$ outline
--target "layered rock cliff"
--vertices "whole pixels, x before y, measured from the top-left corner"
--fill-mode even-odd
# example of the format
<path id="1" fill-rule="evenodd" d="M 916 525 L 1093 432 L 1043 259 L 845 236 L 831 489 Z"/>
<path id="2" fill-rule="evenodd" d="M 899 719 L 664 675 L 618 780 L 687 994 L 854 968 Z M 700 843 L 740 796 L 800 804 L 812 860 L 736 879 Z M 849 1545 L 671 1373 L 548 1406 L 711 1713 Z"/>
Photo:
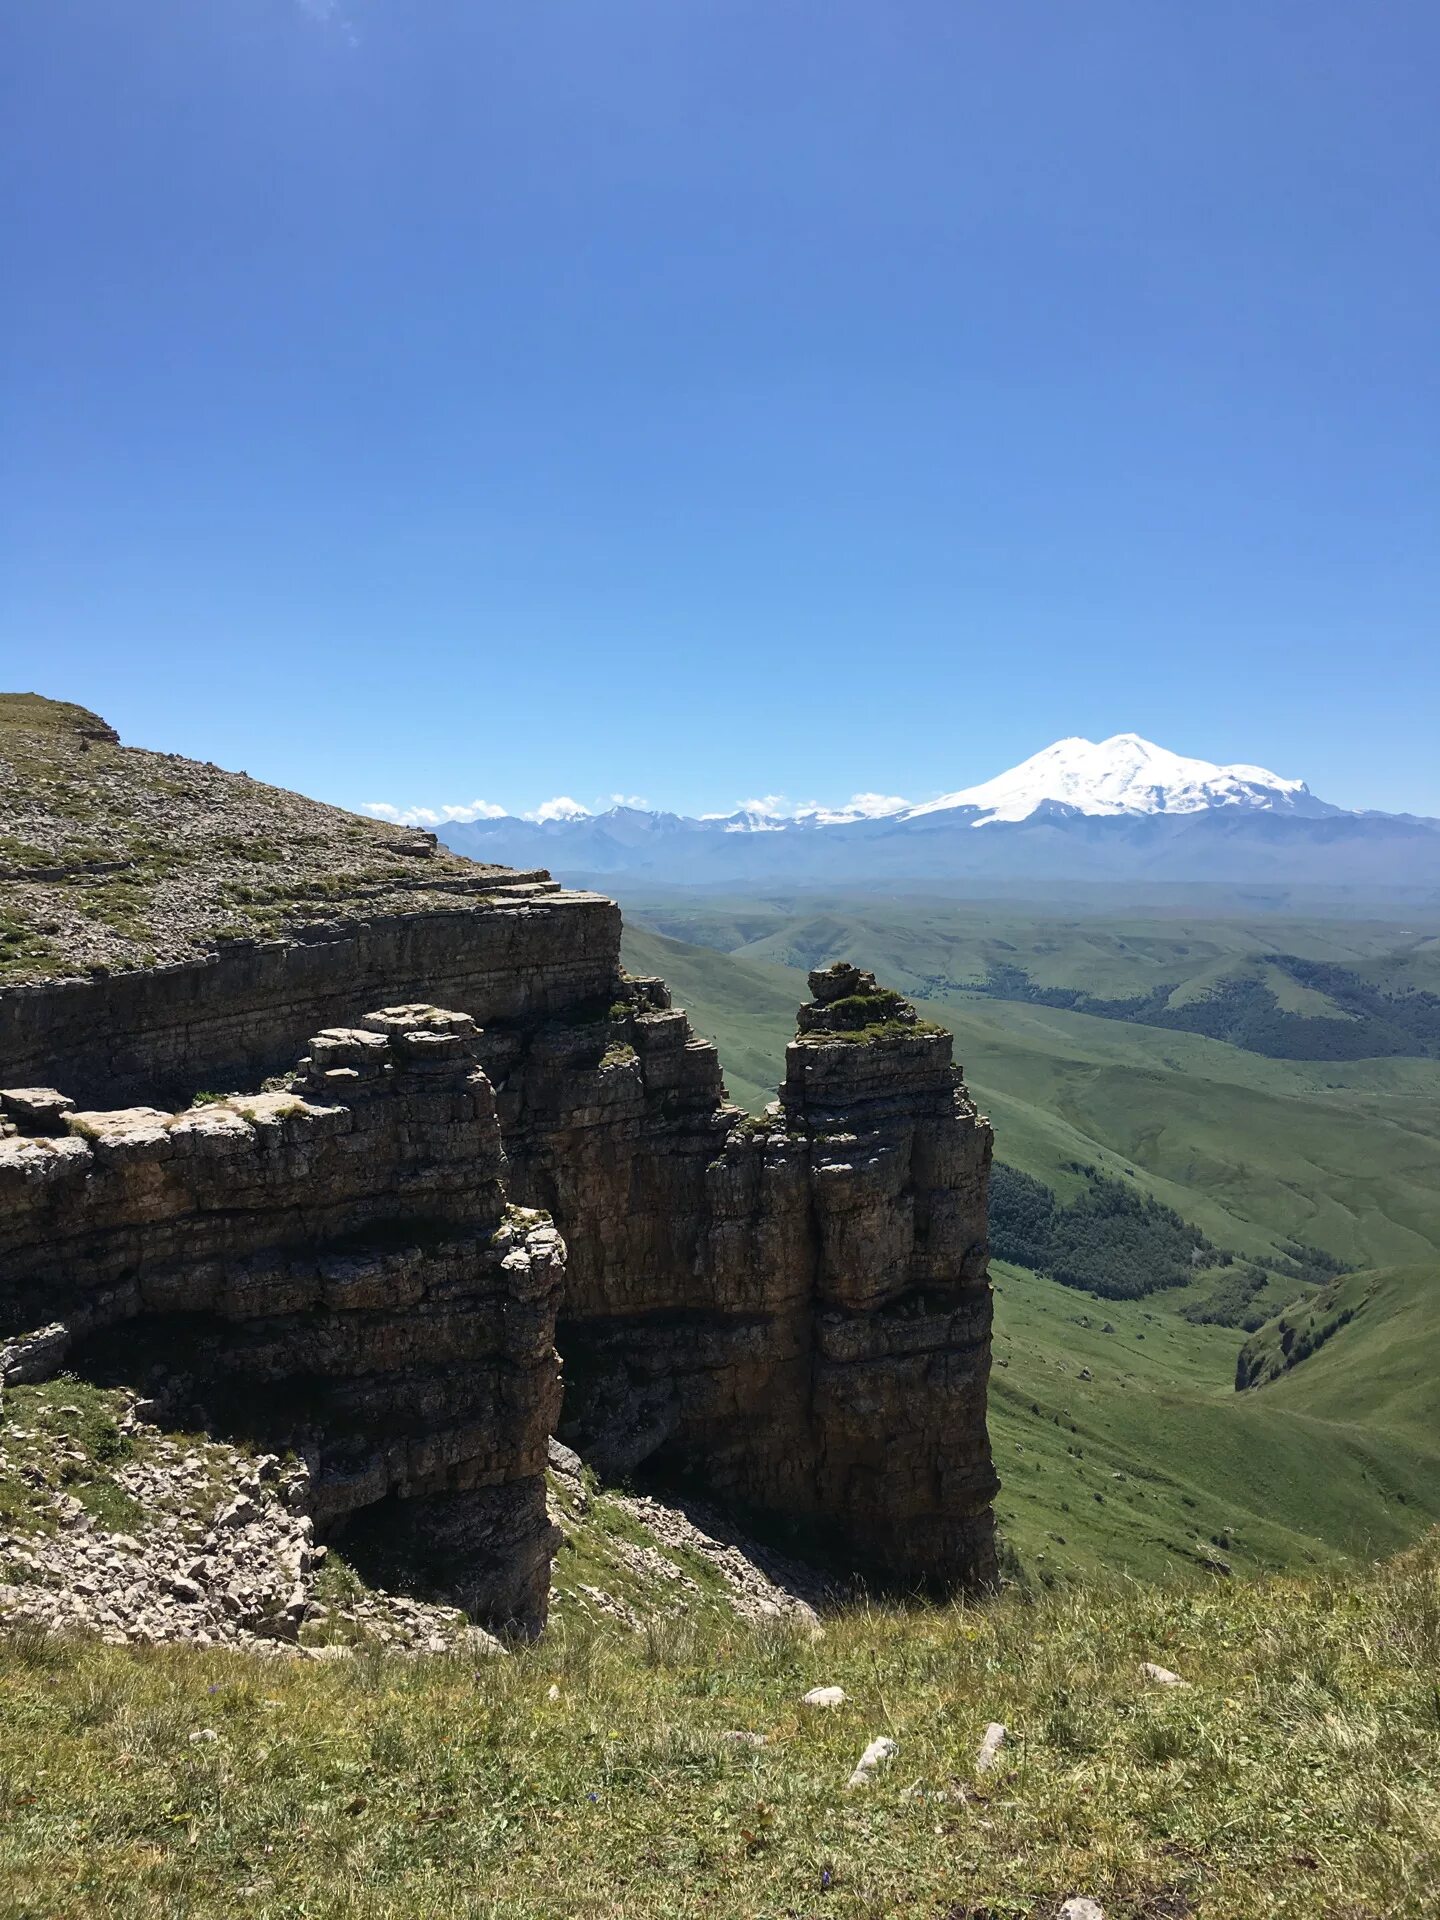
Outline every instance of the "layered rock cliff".
<path id="1" fill-rule="evenodd" d="M 572 1256 L 560 1329 L 569 1382 L 564 1431 L 606 1470 L 621 1474 L 649 1461 L 760 1510 L 798 1521 L 853 1565 L 899 1584 L 981 1585 L 993 1577 L 992 1470 L 985 1424 L 991 1309 L 985 1234 L 991 1132 L 965 1094 L 946 1030 L 919 1023 L 912 1008 L 848 966 L 815 973 L 779 1101 L 757 1121 L 718 1103 L 714 1053 L 691 1040 L 682 1014 L 648 1010 L 663 994 L 657 982 L 634 982 L 632 1114 L 599 1130 L 583 1107 L 577 1129 L 547 1128 L 534 1164 L 521 1125 L 511 1135 L 520 1188 L 566 1223 Z"/>
<path id="2" fill-rule="evenodd" d="M 728 1104 L 715 1048 L 695 1036 L 660 982 L 623 976 L 614 903 L 454 861 L 430 892 L 341 888 L 324 923 L 273 905 L 267 926 L 239 937 L 189 925 L 190 955 L 70 978 L 11 954 L 11 984 L 0 988 L 0 1083 L 16 1088 L 0 1153 L 0 1338 L 62 1319 L 84 1365 L 133 1368 L 160 1348 L 208 1412 L 264 1392 L 268 1436 L 316 1453 L 319 1520 L 398 1536 L 435 1585 L 490 1620 L 541 1618 L 549 1537 L 538 1500 L 546 1437 L 558 1427 L 602 1472 L 673 1477 L 796 1530 L 852 1567 L 900 1585 L 983 1586 L 995 1571 L 985 1406 L 990 1320 L 985 1221 L 991 1132 L 966 1095 L 945 1032 L 850 967 L 815 973 L 778 1101 L 757 1120 Z M 275 1076 L 319 1027 L 302 1073 L 279 1091 L 172 1112 L 176 1097 Z M 22 916 L 44 917 L 45 883 L 33 866 L 17 885 Z M 99 739 L 84 754 L 129 755 L 106 790 L 155 759 Z M 256 791 L 246 783 L 243 816 L 257 834 Z M 565 1357 L 563 1411 L 552 1346 Z"/>
<path id="3" fill-rule="evenodd" d="M 554 1534 L 545 1515 L 544 1466 L 561 1394 L 553 1340 L 564 1250 L 549 1220 L 508 1204 L 493 1092 L 474 1058 L 474 1025 L 467 1015 L 400 1007 L 316 1036 L 291 1088 L 171 1114 L 151 1107 L 79 1112 L 27 1092 L 0 1094 L 11 1131 L 0 1143 L 0 1329 L 46 1329 L 8 1349 L 5 1374 L 21 1380 L 62 1361 L 84 1374 L 163 1382 L 161 1412 L 297 1453 L 309 1462 L 311 1510 L 321 1529 L 383 1505 L 392 1549 L 430 1583 L 485 1618 L 535 1627 L 543 1619 Z"/>
<path id="4" fill-rule="evenodd" d="M 99 715 L 32 695 L 0 695 L 0 1075 L 8 1085 L 55 1084 L 84 1104 L 187 1100 L 196 1090 L 252 1086 L 290 1066 L 305 1036 L 384 1003 L 428 1002 L 468 1010 L 480 1021 L 545 1018 L 608 1005 L 616 973 L 620 911 L 601 896 L 562 891 L 545 875 L 480 865 L 446 852 L 430 834 L 366 819 L 202 762 L 123 746 Z"/>

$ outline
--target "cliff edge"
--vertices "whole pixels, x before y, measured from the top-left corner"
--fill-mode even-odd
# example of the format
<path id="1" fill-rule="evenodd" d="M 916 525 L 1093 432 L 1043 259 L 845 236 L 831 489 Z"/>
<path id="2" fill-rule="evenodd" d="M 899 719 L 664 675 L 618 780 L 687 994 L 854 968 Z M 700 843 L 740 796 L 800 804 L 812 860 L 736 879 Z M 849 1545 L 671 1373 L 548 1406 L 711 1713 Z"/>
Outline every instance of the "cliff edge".
<path id="1" fill-rule="evenodd" d="M 418 837 L 182 760 L 125 749 L 93 714 L 15 695 L 0 705 L 0 755 L 23 804 L 4 888 L 12 974 L 0 987 L 0 1341 L 50 1327 L 71 1366 L 137 1382 L 158 1355 L 198 1407 L 310 1462 L 317 1526 L 400 1535 L 430 1588 L 488 1621 L 541 1624 L 553 1538 L 542 1512 L 545 1445 L 557 1431 L 602 1473 L 686 1485 L 885 1585 L 977 1588 L 994 1579 L 993 1474 L 985 1425 L 991 1309 L 985 1232 L 991 1137 L 951 1058 L 951 1036 L 853 967 L 815 972 L 778 1100 L 757 1120 L 727 1101 L 719 1060 L 658 982 L 622 973 L 614 903 L 445 855 Z M 119 874 L 145 900 L 123 930 L 94 903 Z M 82 974 L 71 930 L 99 923 L 118 943 Z M 66 825 L 84 805 L 103 842 Z M 249 921 L 226 933 L 217 917 L 239 902 Z M 147 962 L 151 929 L 168 944 Z"/>

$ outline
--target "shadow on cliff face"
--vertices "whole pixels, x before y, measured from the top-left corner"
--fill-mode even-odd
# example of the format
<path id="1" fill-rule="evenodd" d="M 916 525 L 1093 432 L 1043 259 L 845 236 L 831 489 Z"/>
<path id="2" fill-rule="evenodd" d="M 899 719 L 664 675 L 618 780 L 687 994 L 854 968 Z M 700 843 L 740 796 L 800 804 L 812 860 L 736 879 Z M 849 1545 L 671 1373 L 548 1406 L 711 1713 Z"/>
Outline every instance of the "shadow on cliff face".
<path id="1" fill-rule="evenodd" d="M 276 1452 L 301 1451 L 293 1442 L 305 1422 L 304 1397 L 292 1392 L 290 1381 L 283 1396 L 267 1394 L 250 1383 L 227 1382 L 218 1361 L 230 1331 L 220 1317 L 201 1314 L 157 1315 L 106 1329 L 74 1344 L 67 1355 L 66 1369 L 100 1387 L 127 1389 L 139 1396 L 137 1411 L 149 1422 L 166 1430 L 204 1432 L 235 1446 Z"/>
<path id="2" fill-rule="evenodd" d="M 473 1618 L 484 1616 L 521 1638 L 531 1638 L 543 1623 L 533 1619 L 531 1597 L 538 1582 L 548 1590 L 551 1564 L 561 1538 L 559 1529 L 547 1522 L 537 1533 L 532 1505 L 523 1489 L 499 1485 L 405 1499 L 394 1492 L 337 1524 L 331 1536 L 342 1540 L 347 1559 L 367 1585 L 414 1598 L 458 1606 Z"/>
<path id="3" fill-rule="evenodd" d="M 152 1316 L 106 1329 L 71 1347 L 66 1369 L 99 1386 L 127 1388 L 140 1396 L 138 1411 L 150 1423 L 173 1431 L 201 1431 L 235 1446 L 303 1456 L 315 1440 L 314 1428 L 323 1385 L 293 1375 L 271 1388 L 232 1373 L 225 1358 L 235 1341 L 235 1328 L 221 1317 L 203 1312 Z"/>
<path id="4" fill-rule="evenodd" d="M 226 1350 L 233 1347 L 235 1326 L 208 1314 L 158 1316 L 108 1331 L 71 1349 L 66 1370 L 99 1387 L 125 1389 L 137 1395 L 136 1413 L 160 1430 L 217 1439 L 246 1452 L 274 1454 L 309 1466 L 310 1509 L 324 1540 L 343 1544 L 345 1557 L 367 1586 L 418 1600 L 445 1603 L 527 1638 L 542 1624 L 533 1613 L 534 1584 L 545 1579 L 559 1536 L 543 1519 L 538 1529 L 530 1489 L 512 1486 L 482 1486 L 403 1497 L 392 1490 L 376 1496 L 386 1436 L 372 1424 L 348 1437 L 336 1432 L 334 1383 L 292 1375 L 270 1388 L 227 1371 Z M 324 1482 L 317 1472 L 323 1449 Z"/>
<path id="5" fill-rule="evenodd" d="M 714 1457 L 676 1439 L 683 1387 L 675 1381 L 636 1382 L 588 1353 L 582 1332 L 566 1348 L 566 1400 L 558 1437 L 601 1486 L 686 1519 L 715 1542 L 761 1568 L 779 1587 L 802 1596 L 815 1608 L 862 1598 L 872 1584 L 877 1592 L 885 1586 L 878 1574 L 872 1579 L 856 1565 L 854 1552 L 841 1527 L 814 1515 L 788 1514 L 727 1495 L 717 1502 Z"/>

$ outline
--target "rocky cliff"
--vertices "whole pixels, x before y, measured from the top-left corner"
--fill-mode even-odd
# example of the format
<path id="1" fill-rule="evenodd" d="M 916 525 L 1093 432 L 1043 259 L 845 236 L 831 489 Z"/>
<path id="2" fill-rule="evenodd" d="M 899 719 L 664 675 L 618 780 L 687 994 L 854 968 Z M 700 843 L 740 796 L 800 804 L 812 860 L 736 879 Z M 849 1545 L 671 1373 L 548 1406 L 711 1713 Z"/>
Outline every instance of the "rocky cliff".
<path id="1" fill-rule="evenodd" d="M 815 1002 L 803 1010 L 780 1099 L 758 1121 L 720 1103 L 714 1052 L 690 1039 L 683 1014 L 648 1009 L 664 997 L 658 982 L 632 983 L 634 1052 L 615 1061 L 616 1099 L 602 1126 L 578 1103 L 541 1129 L 533 1151 L 522 1112 L 509 1133 L 521 1190 L 567 1225 L 571 1257 L 560 1331 L 569 1381 L 564 1432 L 610 1474 L 651 1462 L 760 1510 L 788 1517 L 862 1569 L 904 1584 L 983 1584 L 993 1576 L 992 1471 L 985 1422 L 991 1311 L 985 1235 L 991 1132 L 963 1091 L 948 1031 L 919 1022 L 912 1008 L 848 966 L 811 974 Z"/>
<path id="2" fill-rule="evenodd" d="M 27 1091 L 0 1094 L 11 1132 L 0 1144 L 0 1258 L 4 1331 L 44 1327 L 43 1336 L 11 1344 L 5 1375 L 22 1380 L 63 1361 L 83 1374 L 161 1381 L 159 1411 L 294 1452 L 310 1464 L 311 1510 L 322 1529 L 382 1505 L 393 1546 L 423 1576 L 483 1617 L 533 1626 L 543 1619 L 553 1533 L 546 1519 L 543 1480 L 547 1446 L 561 1403 L 553 1339 L 564 1251 L 550 1221 L 509 1205 L 492 1087 L 475 1062 L 473 1022 L 466 1015 L 400 1007 L 316 1036 L 289 1089 L 169 1113 L 151 1107 L 79 1112 Z"/>
<path id="3" fill-rule="evenodd" d="M 25 788 L 30 847 L 73 848 L 45 808 L 83 808 L 92 755 L 107 805 L 190 781 L 205 796 L 199 845 L 290 841 L 300 877 L 269 861 L 264 924 L 238 930 L 213 924 L 231 906 L 197 881 L 168 958 L 76 972 L 25 956 L 75 914 L 73 860 L 5 882 L 10 984 L 0 987 L 0 1066 L 10 1137 L 0 1141 L 0 1339 L 60 1320 L 76 1367 L 123 1372 L 159 1363 L 210 1419 L 261 1422 L 265 1445 L 291 1444 L 314 1457 L 317 1520 L 398 1541 L 431 1584 L 489 1620 L 540 1620 L 549 1547 L 540 1478 L 547 1436 L 557 1427 L 603 1472 L 676 1478 L 794 1530 L 852 1567 L 903 1585 L 982 1586 L 994 1573 L 985 1406 L 990 1320 L 985 1221 L 991 1131 L 965 1094 L 946 1033 L 850 967 L 815 974 L 778 1101 L 757 1120 L 727 1103 L 715 1048 L 694 1036 L 660 982 L 621 974 L 618 909 L 602 898 L 412 850 L 395 828 L 357 847 L 369 825 L 234 776 L 119 747 L 101 723 L 73 708 L 49 715 L 55 754 L 28 706 L 6 777 Z M 146 900 L 135 923 L 164 914 L 164 822 L 144 796 Z M 372 874 L 332 889 L 321 921 L 312 894 L 331 844 Z M 277 1076 L 318 1028 L 302 1069 L 265 1093 L 214 1099 L 215 1090 Z M 176 827 L 178 874 L 193 872 L 196 849 Z M 404 885 L 414 868 L 439 859 L 432 886 Z"/>

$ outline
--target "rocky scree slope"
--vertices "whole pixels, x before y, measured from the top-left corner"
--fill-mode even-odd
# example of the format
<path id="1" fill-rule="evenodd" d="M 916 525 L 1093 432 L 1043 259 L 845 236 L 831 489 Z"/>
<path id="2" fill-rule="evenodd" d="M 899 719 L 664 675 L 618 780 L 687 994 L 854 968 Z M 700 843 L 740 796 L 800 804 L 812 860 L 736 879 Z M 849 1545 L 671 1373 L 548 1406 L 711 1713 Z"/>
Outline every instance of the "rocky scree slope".
<path id="1" fill-rule="evenodd" d="M 179 1388 L 154 1368 L 148 1397 L 49 1371 L 63 1355 L 54 1339 L 0 1348 L 5 1417 L 0 1424 L 0 1620 L 53 1633 L 92 1635 L 110 1644 L 175 1644 L 317 1660 L 342 1659 L 360 1651 L 472 1658 L 504 1649 L 461 1610 L 400 1591 L 393 1578 L 366 1578 L 342 1549 L 316 1540 L 312 1474 L 306 1459 L 263 1452 L 159 1425 L 155 1388 Z M 717 1514 L 599 1489 L 571 1451 L 551 1442 L 547 1506 L 561 1543 L 549 1601 L 568 1624 L 618 1622 L 637 1632 L 675 1615 L 711 1610 L 754 1621 L 790 1619 L 812 1623 L 828 1592 L 812 1573 L 740 1537 Z"/>

